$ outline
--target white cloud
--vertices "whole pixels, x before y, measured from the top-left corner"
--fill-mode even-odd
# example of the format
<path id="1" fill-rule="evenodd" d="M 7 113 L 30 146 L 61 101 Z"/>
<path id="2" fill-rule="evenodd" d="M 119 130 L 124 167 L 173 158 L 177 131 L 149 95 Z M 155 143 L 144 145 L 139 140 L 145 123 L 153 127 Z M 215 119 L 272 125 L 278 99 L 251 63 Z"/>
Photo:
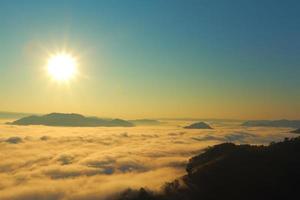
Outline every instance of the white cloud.
<path id="1" fill-rule="evenodd" d="M 133 188 L 146 187 L 158 190 L 163 183 L 184 174 L 185 164 L 190 157 L 199 153 L 203 148 L 222 142 L 228 142 L 262 144 L 266 144 L 272 141 L 277 141 L 293 135 L 288 133 L 289 129 L 269 128 L 250 128 L 231 125 L 218 124 L 214 126 L 215 130 L 185 130 L 177 126 L 145 127 L 119 128 L 67 128 L 36 126 L 20 126 L 0 125 L 0 200 L 57 199 L 102 199 L 129 187 Z"/>

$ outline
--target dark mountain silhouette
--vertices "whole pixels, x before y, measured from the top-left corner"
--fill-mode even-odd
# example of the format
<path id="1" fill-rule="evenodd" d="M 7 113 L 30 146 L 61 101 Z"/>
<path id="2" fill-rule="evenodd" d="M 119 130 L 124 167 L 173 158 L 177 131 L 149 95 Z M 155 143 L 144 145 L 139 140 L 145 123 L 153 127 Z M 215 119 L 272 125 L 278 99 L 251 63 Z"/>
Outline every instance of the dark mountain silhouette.
<path id="1" fill-rule="evenodd" d="M 73 114 L 57 113 L 53 113 L 41 116 L 36 116 L 34 115 L 22 118 L 11 123 L 9 124 L 18 125 L 38 125 L 57 126 L 78 127 L 92 127 L 103 126 L 112 127 L 116 126 L 121 127 L 129 127 L 134 126 L 133 124 L 127 121 L 119 119 L 102 119 L 95 117 L 86 117 L 82 115 L 71 113 Z"/>
<path id="2" fill-rule="evenodd" d="M 292 139 L 286 139 L 282 142 L 276 143 L 272 143 L 268 146 L 236 145 L 232 143 L 224 143 L 208 148 L 201 154 L 190 159 L 186 168 L 187 174 L 179 179 L 173 181 L 164 185 L 161 193 L 156 193 L 142 188 L 139 190 L 126 190 L 116 199 L 121 200 L 215 200 L 250 200 L 257 199 L 261 200 L 286 199 L 299 199 L 300 175 L 300 137 Z"/>
<path id="3" fill-rule="evenodd" d="M 247 121 L 243 123 L 242 122 L 242 126 L 247 126 L 251 127 L 256 126 L 275 127 L 284 127 L 299 128 L 300 126 L 300 120 L 253 120 L 251 121 Z"/>
<path id="4" fill-rule="evenodd" d="M 160 125 L 161 123 L 160 121 L 151 119 L 137 119 L 135 120 L 129 120 L 129 122 L 133 123 L 135 125 Z"/>
<path id="5" fill-rule="evenodd" d="M 183 127 L 186 129 L 212 129 L 209 125 L 203 122 L 196 122 L 198 123 L 194 123 L 188 126 Z"/>
<path id="6" fill-rule="evenodd" d="M 292 133 L 300 133 L 300 128 L 292 131 L 290 132 Z"/>

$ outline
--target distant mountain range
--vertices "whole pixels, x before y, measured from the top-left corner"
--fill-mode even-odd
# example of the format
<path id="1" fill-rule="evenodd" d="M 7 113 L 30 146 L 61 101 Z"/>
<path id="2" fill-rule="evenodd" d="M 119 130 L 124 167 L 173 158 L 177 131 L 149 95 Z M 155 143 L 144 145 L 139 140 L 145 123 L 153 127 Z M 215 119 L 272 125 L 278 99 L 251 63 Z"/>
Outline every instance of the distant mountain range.
<path id="1" fill-rule="evenodd" d="M 52 113 L 50 114 L 43 115 L 41 116 L 33 115 L 19 119 L 7 124 L 18 125 L 39 125 L 56 126 L 77 127 L 98 127 L 102 126 L 107 127 L 130 127 L 134 126 L 134 124 L 128 121 L 120 119 L 102 119 L 95 117 L 86 117 L 82 115 L 73 113 L 72 114 L 58 113 Z"/>
<path id="2" fill-rule="evenodd" d="M 300 126 L 300 120 L 250 120 L 252 121 L 247 121 L 243 123 L 242 122 L 242 126 L 246 126 L 253 127 L 258 126 L 263 127 L 282 127 L 299 128 Z"/>
<path id="3" fill-rule="evenodd" d="M 157 120 L 149 119 L 137 119 L 135 120 L 129 120 L 129 122 L 133 123 L 135 125 L 161 125 L 161 122 Z"/>
<path id="4" fill-rule="evenodd" d="M 209 125 L 203 122 L 196 122 L 198 123 L 194 123 L 188 126 L 183 127 L 186 129 L 212 129 Z"/>

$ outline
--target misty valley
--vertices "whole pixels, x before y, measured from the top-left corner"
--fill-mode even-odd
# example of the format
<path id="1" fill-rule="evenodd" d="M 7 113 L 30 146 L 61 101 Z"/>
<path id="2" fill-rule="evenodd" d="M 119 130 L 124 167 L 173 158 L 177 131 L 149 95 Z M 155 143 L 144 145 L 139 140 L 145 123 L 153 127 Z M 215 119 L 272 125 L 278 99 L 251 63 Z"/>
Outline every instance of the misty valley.
<path id="1" fill-rule="evenodd" d="M 14 125 L 6 122 L 19 120 L 2 120 L 0 127 L 0 180 L 7 180 L 0 182 L 0 196 L 2 200 L 17 199 L 23 200 L 32 199 L 193 199 L 203 197 L 202 199 L 216 199 L 220 196 L 213 197 L 208 194 L 214 189 L 219 191 L 222 185 L 214 185 L 218 183 L 226 184 L 223 175 L 213 172 L 193 180 L 193 168 L 198 169 L 193 163 L 199 158 L 193 156 L 199 156 L 200 162 L 199 166 L 204 165 L 209 170 L 210 165 L 226 155 L 234 154 L 235 149 L 240 147 L 213 147 L 217 144 L 227 144 L 232 143 L 239 144 L 268 145 L 273 142 L 278 142 L 288 138 L 294 138 L 298 135 L 292 132 L 294 128 L 282 127 L 244 126 L 241 121 L 209 121 L 205 122 L 169 120 L 161 121 L 159 125 L 153 125 L 152 119 L 150 125 L 140 124 L 128 127 L 64 127 L 37 125 Z M 246 150 L 244 160 L 231 161 L 228 157 L 228 166 L 237 167 L 248 165 L 243 163 L 252 162 Z M 209 188 L 193 192 L 189 189 L 183 189 L 202 180 L 207 182 Z M 225 168 L 223 173 L 232 173 L 232 177 L 235 171 L 229 171 L 220 159 L 213 170 L 217 167 Z M 221 193 L 227 199 L 235 197 L 226 193 Z M 186 168 L 191 176 L 187 181 Z M 246 180 L 236 180 L 236 184 L 242 182 Z M 239 172 L 247 176 L 247 168 L 245 172 Z M 74 115 L 64 115 L 72 118 Z M 297 139 L 297 149 L 300 146 Z M 149 120 L 142 120 L 142 122 L 149 122 Z M 273 156 L 266 154 L 266 158 Z M 258 158 L 255 152 L 253 156 Z M 203 184 L 199 182 L 199 188 Z M 259 146 L 258 151 L 263 148 Z M 62 115 L 57 115 L 60 119 Z"/>

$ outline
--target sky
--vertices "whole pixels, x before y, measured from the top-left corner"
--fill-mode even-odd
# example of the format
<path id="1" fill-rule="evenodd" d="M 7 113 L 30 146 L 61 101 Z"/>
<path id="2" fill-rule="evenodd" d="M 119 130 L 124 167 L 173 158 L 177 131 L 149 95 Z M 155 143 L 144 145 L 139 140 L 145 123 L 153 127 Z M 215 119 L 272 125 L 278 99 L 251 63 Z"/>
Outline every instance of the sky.
<path id="1" fill-rule="evenodd" d="M 104 117 L 137 118 L 180 118 L 184 117 L 199 118 L 271 119 L 300 119 L 300 65 L 300 12 L 300 2 L 295 0 L 278 1 L 274 0 L 165 0 L 161 1 L 119 0 L 71 0 L 67 1 L 61 0 L 0 0 L 0 110 L 7 111 L 38 113 L 61 112 L 71 112 Z M 50 55 L 64 50 L 78 58 L 78 76 L 66 83 L 57 83 L 50 79 L 45 68 Z"/>

